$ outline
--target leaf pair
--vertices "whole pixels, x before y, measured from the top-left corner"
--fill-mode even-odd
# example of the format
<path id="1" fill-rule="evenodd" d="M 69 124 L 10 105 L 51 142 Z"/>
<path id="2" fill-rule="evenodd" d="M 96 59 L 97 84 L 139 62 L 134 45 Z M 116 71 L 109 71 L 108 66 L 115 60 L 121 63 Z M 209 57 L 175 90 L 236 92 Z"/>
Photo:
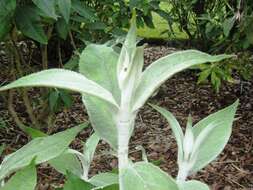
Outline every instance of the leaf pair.
<path id="1" fill-rule="evenodd" d="M 162 114 L 166 118 L 170 125 L 178 145 L 178 156 L 179 174 L 179 178 L 184 181 L 188 175 L 194 173 L 198 171 L 204 167 L 218 156 L 224 148 L 228 141 L 232 131 L 232 125 L 234 118 L 237 106 L 238 106 L 238 100 L 234 104 L 215 113 L 210 115 L 196 124 L 192 127 L 191 121 L 189 121 L 186 130 L 185 135 L 183 135 L 183 132 L 177 120 L 171 113 L 164 109 L 157 106 L 152 105 L 152 107 Z"/>
<path id="2" fill-rule="evenodd" d="M 136 162 L 138 163 L 130 164 L 129 167 L 124 170 L 124 173 L 122 177 L 123 179 L 123 189 L 126 190 L 130 190 L 134 189 L 139 190 L 153 190 L 155 189 L 164 190 L 209 190 L 208 186 L 198 181 L 193 180 L 185 182 L 179 183 L 178 183 L 171 177 L 164 172 L 159 168 L 150 163 L 144 162 Z M 102 178 L 100 179 L 105 179 L 105 178 L 101 176 Z M 110 188 L 107 190 L 111 190 Z M 118 190 L 118 188 L 114 189 Z"/>
<path id="3" fill-rule="evenodd" d="M 29 143 L 17 151 L 7 156 L 3 161 L 0 168 L 0 180 L 2 180 L 11 173 L 16 171 L 29 165 L 35 157 L 34 165 L 35 164 L 39 164 L 50 160 L 62 154 L 68 147 L 68 146 L 77 134 L 79 132 L 88 125 L 84 124 L 70 129 L 63 132 L 58 133 L 54 135 L 46 137 L 40 137 L 33 140 Z"/>

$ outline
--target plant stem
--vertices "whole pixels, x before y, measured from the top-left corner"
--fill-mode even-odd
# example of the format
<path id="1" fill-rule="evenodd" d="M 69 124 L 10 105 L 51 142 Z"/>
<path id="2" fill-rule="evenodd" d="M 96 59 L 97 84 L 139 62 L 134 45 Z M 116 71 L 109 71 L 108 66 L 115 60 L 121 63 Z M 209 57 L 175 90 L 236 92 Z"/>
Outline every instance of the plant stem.
<path id="1" fill-rule="evenodd" d="M 186 181 L 187 175 L 188 177 L 189 169 L 189 164 L 185 162 L 181 163 L 183 164 L 180 164 L 178 173 L 177 178 L 177 182 L 182 182 Z"/>
<path id="2" fill-rule="evenodd" d="M 21 52 L 20 51 L 19 46 L 18 48 L 17 43 L 16 34 L 14 30 L 13 33 L 12 38 L 11 40 L 15 58 L 16 68 L 17 71 L 19 76 L 20 77 L 24 76 L 24 73 L 22 69 L 22 64 L 25 64 L 25 61 Z M 39 125 L 39 123 L 36 118 L 34 114 L 34 109 L 33 111 L 32 105 L 29 99 L 28 93 L 26 89 L 21 89 L 22 98 L 24 102 L 24 104 L 26 108 L 26 110 L 33 125 L 33 126 L 38 127 Z"/>
<path id="3" fill-rule="evenodd" d="M 120 123 L 118 125 L 118 137 L 119 135 L 118 144 L 118 150 L 119 168 L 121 169 L 126 168 L 128 165 L 128 153 L 129 135 L 129 122 L 120 121 Z"/>
<path id="4" fill-rule="evenodd" d="M 72 32 L 71 31 L 69 32 L 70 42 L 74 50 L 76 51 L 77 49 L 76 43 L 75 43 Z"/>
<path id="5" fill-rule="evenodd" d="M 118 158 L 119 176 L 119 180 L 120 190 L 124 190 L 123 183 L 123 177 L 124 171 L 128 166 L 129 162 L 128 157 L 128 152 L 129 138 L 130 134 L 129 136 L 130 121 L 127 121 L 123 120 L 124 116 L 124 113 L 122 113 L 122 114 L 119 118 L 117 129 L 118 129 Z"/>
<path id="6" fill-rule="evenodd" d="M 123 178 L 124 170 L 128 167 L 129 163 L 128 153 L 129 149 L 129 141 L 131 136 L 132 128 L 133 130 L 135 116 L 131 113 L 130 104 L 130 100 L 131 100 L 129 95 L 126 90 L 125 92 L 122 92 L 121 100 L 121 104 L 118 115 L 117 127 L 118 131 L 118 156 L 119 178 L 119 182 L 120 190 L 124 190 L 123 183 Z"/>
<path id="7" fill-rule="evenodd" d="M 9 90 L 8 105 L 8 110 L 14 120 L 14 121 L 19 128 L 23 131 L 25 131 L 25 126 L 21 120 L 19 118 L 13 106 L 13 90 Z"/>

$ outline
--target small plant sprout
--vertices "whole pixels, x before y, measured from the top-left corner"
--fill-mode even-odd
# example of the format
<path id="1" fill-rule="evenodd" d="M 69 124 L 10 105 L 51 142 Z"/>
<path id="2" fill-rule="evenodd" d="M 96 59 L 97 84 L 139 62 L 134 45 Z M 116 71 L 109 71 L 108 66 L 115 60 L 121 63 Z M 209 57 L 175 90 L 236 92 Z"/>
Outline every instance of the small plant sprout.
<path id="1" fill-rule="evenodd" d="M 178 159 L 179 171 L 177 180 L 175 180 L 156 166 L 148 162 L 146 156 L 144 161 L 135 163 L 130 160 L 128 155 L 130 138 L 133 132 L 137 113 L 159 86 L 176 73 L 195 65 L 208 62 L 217 62 L 232 56 L 228 55 L 217 55 L 213 56 L 196 50 L 185 50 L 168 55 L 156 61 L 143 70 L 144 58 L 144 46 L 137 46 L 136 25 L 135 16 L 133 16 L 130 29 L 121 50 L 120 54 L 116 53 L 113 48 L 105 45 L 89 44 L 80 56 L 79 73 L 61 69 L 52 69 L 29 75 L 19 79 L 1 88 L 0 91 L 21 87 L 30 87 L 43 86 L 59 88 L 75 91 L 81 94 L 96 136 L 91 136 L 84 149 L 84 154 L 68 148 L 69 143 L 83 128 L 79 126 L 51 136 L 37 138 L 16 152 L 6 157 L 1 165 L 0 174 L 0 180 L 4 180 L 8 175 L 19 170 L 24 171 L 34 158 L 36 163 L 48 162 L 60 172 L 67 175 L 66 190 L 71 188 L 71 184 L 78 183 L 81 190 L 84 186 L 88 189 L 102 189 L 111 190 L 115 189 L 126 190 L 172 190 L 209 189 L 206 185 L 197 181 L 186 181 L 188 176 L 200 170 L 214 159 L 223 149 L 228 140 L 231 133 L 233 120 L 238 102 L 218 112 L 213 114 L 193 125 L 190 116 L 184 134 L 179 124 L 173 115 L 165 109 L 153 105 L 169 122 L 178 145 Z M 107 173 L 101 173 L 90 178 L 88 174 L 89 166 L 100 138 L 106 141 L 117 154 L 119 174 Z M 68 182 L 73 179 L 73 183 Z"/>

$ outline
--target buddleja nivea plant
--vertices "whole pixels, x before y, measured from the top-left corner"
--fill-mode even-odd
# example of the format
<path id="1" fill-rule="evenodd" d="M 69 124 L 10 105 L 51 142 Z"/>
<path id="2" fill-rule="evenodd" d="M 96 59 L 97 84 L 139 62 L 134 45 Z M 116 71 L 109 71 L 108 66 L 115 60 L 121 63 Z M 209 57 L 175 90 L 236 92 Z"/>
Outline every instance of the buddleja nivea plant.
<path id="1" fill-rule="evenodd" d="M 82 189 L 93 189 L 148 190 L 173 190 L 208 189 L 207 185 L 193 180 L 187 181 L 188 176 L 200 170 L 214 159 L 222 151 L 230 136 L 232 124 L 238 102 L 218 112 L 211 115 L 193 126 L 189 117 L 185 135 L 176 120 L 171 113 L 157 106 L 152 106 L 168 119 L 178 145 L 178 159 L 179 171 L 177 179 L 175 180 L 157 167 L 146 161 L 134 163 L 128 158 L 129 140 L 133 132 L 136 116 L 139 110 L 158 87 L 174 74 L 191 66 L 207 62 L 216 62 L 232 56 L 226 55 L 213 56 L 194 50 L 181 51 L 164 57 L 151 64 L 143 71 L 144 57 L 143 59 L 144 46 L 138 47 L 136 41 L 136 29 L 135 18 L 133 18 L 131 27 L 119 55 L 110 46 L 90 44 L 82 53 L 79 68 L 80 73 L 59 69 L 52 69 L 29 75 L 0 88 L 1 91 L 19 87 L 26 87 L 43 86 L 61 88 L 76 91 L 81 93 L 93 127 L 95 132 L 86 143 L 83 153 L 67 148 L 71 141 L 83 127 L 79 126 L 51 136 L 36 138 L 16 152 L 6 157 L 1 165 L 0 172 L 0 180 L 20 169 L 1 189 L 7 190 L 28 182 L 26 190 L 34 189 L 36 182 L 35 171 L 35 165 L 47 161 L 60 172 L 67 175 L 68 179 L 63 189 L 66 190 L 75 188 Z M 88 178 L 88 172 L 89 166 L 99 139 L 102 139 L 110 144 L 117 154 L 119 174 L 104 173 Z M 25 175 L 27 180 L 22 180 Z"/>

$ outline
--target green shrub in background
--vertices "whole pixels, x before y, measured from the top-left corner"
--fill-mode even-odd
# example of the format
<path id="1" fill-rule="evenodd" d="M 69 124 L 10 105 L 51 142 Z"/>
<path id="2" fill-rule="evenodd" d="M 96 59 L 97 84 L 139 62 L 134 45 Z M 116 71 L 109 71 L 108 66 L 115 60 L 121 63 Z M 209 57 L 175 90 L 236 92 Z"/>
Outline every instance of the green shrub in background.
<path id="1" fill-rule="evenodd" d="M 79 51 L 91 42 L 104 42 L 110 39 L 119 37 L 125 34 L 125 29 L 128 28 L 128 22 L 132 9 L 137 8 L 137 15 L 138 25 L 142 27 L 145 23 L 148 27 L 153 27 L 151 11 L 162 12 L 159 8 L 160 0 L 144 1 L 126 1 L 120 0 L 114 1 L 108 0 L 104 1 L 86 0 L 16 0 L 0 0 L 0 22 L 2 23 L 0 27 L 0 41 L 5 41 L 5 50 L 9 63 L 9 75 L 13 80 L 22 76 L 28 73 L 35 71 L 48 69 L 50 67 L 62 67 L 73 70 L 77 68 L 80 53 Z M 72 101 L 71 95 L 66 91 L 55 89 L 42 89 L 40 101 L 38 102 L 30 101 L 28 89 L 23 89 L 19 91 L 24 102 L 31 123 L 24 124 L 19 117 L 14 108 L 13 104 L 15 104 L 14 99 L 15 93 L 12 89 L 5 98 L 8 105 L 9 111 L 13 117 L 16 123 L 22 130 L 26 131 L 27 125 L 38 128 L 43 127 L 47 128 L 54 125 L 55 112 L 63 107 L 70 108 Z M 40 63 L 39 67 L 33 67 L 32 58 L 32 53 L 26 58 L 20 46 L 20 42 L 27 42 L 27 40 L 32 40 L 32 44 L 36 46 L 38 51 L 41 56 L 40 60 L 36 61 Z M 49 64 L 50 57 L 55 56 L 56 64 Z M 72 45 L 64 51 L 64 43 Z M 72 57 L 65 66 L 66 61 L 72 54 Z M 66 50 L 69 57 L 64 56 Z"/>
<path id="2" fill-rule="evenodd" d="M 252 61 L 251 56 L 244 52 L 247 48 L 249 51 L 253 44 L 253 13 L 253 5 L 251 0 L 247 0 L 243 1 L 239 0 L 230 1 L 226 0 L 217 0 L 211 1 L 195 0 L 191 1 L 185 0 L 180 1 L 174 0 L 168 0 L 167 3 L 169 16 L 167 20 L 170 27 L 168 27 L 168 32 L 171 34 L 175 33 L 173 26 L 174 23 L 178 23 L 181 31 L 187 34 L 190 41 L 197 43 L 197 46 L 211 53 L 219 53 L 221 52 L 234 53 L 238 54 L 238 58 L 231 61 L 227 61 L 216 63 L 202 65 L 198 67 L 200 70 L 198 80 L 198 84 L 210 81 L 216 92 L 218 92 L 223 81 L 230 82 L 236 82 L 233 78 L 234 73 L 239 74 L 243 80 L 249 80 L 252 75 Z"/>
<path id="3" fill-rule="evenodd" d="M 226 144 L 231 134 L 235 112 L 238 105 L 238 101 L 232 105 L 207 117 L 194 125 L 189 117 L 185 133 L 184 134 L 175 117 L 165 109 L 152 105 L 152 107 L 161 113 L 169 122 L 178 145 L 178 160 L 179 172 L 176 180 L 151 163 L 146 159 L 140 162 L 133 163 L 128 156 L 129 141 L 134 129 L 136 116 L 139 110 L 158 87 L 174 74 L 191 66 L 208 62 L 217 62 L 232 56 L 227 55 L 220 55 L 214 56 L 195 50 L 188 50 L 175 53 L 164 57 L 154 62 L 143 71 L 144 58 L 143 57 L 144 47 L 136 45 L 136 23 L 134 17 L 126 39 L 119 55 L 110 46 L 91 44 L 82 52 L 79 64 L 79 73 L 62 69 L 54 69 L 38 72 L 19 79 L 1 88 L 0 91 L 21 87 L 44 86 L 66 89 L 76 91 L 82 94 L 83 102 L 87 110 L 95 132 L 87 141 L 84 146 L 84 152 L 79 152 L 67 147 L 74 138 L 86 125 L 81 125 L 53 135 L 36 138 L 26 145 L 3 160 L 0 169 L 0 178 L 3 190 L 24 187 L 28 190 L 34 190 L 36 183 L 35 165 L 45 162 L 49 162 L 56 169 L 67 176 L 67 180 L 64 185 L 63 190 L 83 189 L 92 190 L 98 189 L 117 190 L 145 190 L 149 189 L 172 190 L 209 189 L 207 185 L 195 180 L 187 180 L 188 176 L 199 171 L 219 155 Z M 96 147 L 100 138 L 108 142 L 117 156 L 119 173 L 101 173 L 91 177 L 88 176 L 89 167 Z M 15 171 L 16 173 L 5 183 L 4 179 Z"/>
<path id="4" fill-rule="evenodd" d="M 240 83 L 244 80 L 249 80 L 252 78 L 253 72 L 253 64 L 252 55 L 251 53 L 246 51 L 247 52 L 238 53 L 238 55 L 234 57 L 235 58 L 229 60 L 225 60 L 221 62 L 215 63 L 209 63 L 200 65 L 195 67 L 201 71 L 198 74 L 198 84 L 206 83 L 206 82 L 210 81 L 216 93 L 219 93 L 220 88 L 223 81 L 225 81 L 231 83 Z M 236 71 L 241 77 L 241 79 L 236 79 L 233 75 Z"/>
<path id="5" fill-rule="evenodd" d="M 167 20 L 170 25 L 174 23 L 178 23 L 181 30 L 185 32 L 190 40 L 196 40 L 202 44 L 206 51 L 214 52 L 225 51 L 236 51 L 249 48 L 252 44 L 253 28 L 252 29 L 253 23 L 252 15 L 253 7 L 252 2 L 248 0 L 243 1 L 239 0 L 230 1 L 226 0 L 217 0 L 211 1 L 195 0 L 191 1 L 185 0 L 180 1 L 172 0 L 168 0 L 167 5 L 169 8 L 168 15 L 169 15 Z M 173 27 L 169 27 L 169 32 L 173 34 Z"/>

